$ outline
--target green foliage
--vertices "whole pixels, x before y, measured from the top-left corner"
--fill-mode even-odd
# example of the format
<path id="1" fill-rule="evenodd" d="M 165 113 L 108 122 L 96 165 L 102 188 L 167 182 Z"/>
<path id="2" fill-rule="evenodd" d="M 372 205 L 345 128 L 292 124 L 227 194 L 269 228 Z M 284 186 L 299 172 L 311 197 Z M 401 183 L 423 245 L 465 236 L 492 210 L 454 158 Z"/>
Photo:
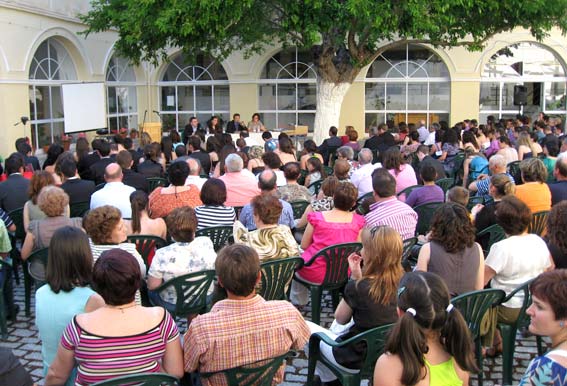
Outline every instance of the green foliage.
<path id="1" fill-rule="evenodd" d="M 321 76 L 332 81 L 352 81 L 361 68 L 371 62 L 384 50 L 394 45 L 415 42 L 447 47 L 464 46 L 472 50 L 480 50 L 487 39 L 497 33 L 509 31 L 517 27 L 525 27 L 538 39 L 544 38 L 552 27 L 567 28 L 567 0 L 382 0 L 107 0 L 93 0 L 91 12 L 80 17 L 88 26 L 86 34 L 115 28 L 120 36 L 115 48 L 137 64 L 141 59 L 155 62 L 164 57 L 167 47 L 180 47 L 190 55 L 207 53 L 220 60 L 236 50 L 242 50 L 248 55 L 260 51 L 268 44 L 296 45 L 313 49 L 314 61 Z"/>

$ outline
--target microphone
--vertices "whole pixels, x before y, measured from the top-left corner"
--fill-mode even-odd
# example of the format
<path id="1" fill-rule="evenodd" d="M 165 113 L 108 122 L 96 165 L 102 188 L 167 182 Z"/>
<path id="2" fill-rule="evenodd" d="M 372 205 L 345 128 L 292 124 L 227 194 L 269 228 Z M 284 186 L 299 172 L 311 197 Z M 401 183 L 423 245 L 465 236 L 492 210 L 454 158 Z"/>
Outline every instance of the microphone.
<path id="1" fill-rule="evenodd" d="M 159 112 L 155 110 L 153 110 L 153 113 L 158 114 L 156 115 L 161 116 Z"/>

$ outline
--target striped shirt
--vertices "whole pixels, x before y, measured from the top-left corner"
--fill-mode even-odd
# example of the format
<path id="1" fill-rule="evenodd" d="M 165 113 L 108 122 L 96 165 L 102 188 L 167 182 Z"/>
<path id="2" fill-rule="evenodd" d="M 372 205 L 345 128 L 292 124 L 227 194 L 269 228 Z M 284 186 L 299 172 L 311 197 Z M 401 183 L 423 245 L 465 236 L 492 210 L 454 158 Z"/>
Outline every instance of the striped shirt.
<path id="1" fill-rule="evenodd" d="M 84 386 L 116 377 L 147 372 L 161 372 L 161 367 L 160 363 L 165 353 L 166 345 L 180 336 L 176 324 L 168 312 L 164 312 L 164 317 L 159 324 L 145 333 L 119 337 L 108 337 L 91 334 L 79 325 L 74 317 L 65 330 L 61 339 L 61 345 L 66 349 L 74 352 L 75 359 L 78 364 L 78 371 L 75 386 Z"/>
<path id="2" fill-rule="evenodd" d="M 310 337 L 310 331 L 301 314 L 288 301 L 267 301 L 257 295 L 251 299 L 241 300 L 226 299 L 215 304 L 209 313 L 197 316 L 191 323 L 184 339 L 184 357 L 185 371 L 216 372 L 239 366 L 253 363 L 264 359 L 277 357 L 286 353 L 291 349 L 302 349 Z M 203 386 L 218 386 L 227 384 L 223 375 L 215 375 L 203 380 Z M 278 384 L 282 382 L 285 365 L 283 363 L 271 384 Z"/>
<path id="3" fill-rule="evenodd" d="M 215 206 L 203 205 L 195 208 L 195 212 L 198 220 L 198 224 L 197 229 L 198 230 L 208 227 L 217 226 L 232 226 L 236 219 L 235 211 L 233 207 L 225 206 Z"/>
<path id="4" fill-rule="evenodd" d="M 418 217 L 416 212 L 408 205 L 400 201 L 396 197 L 392 197 L 386 201 L 376 202 L 370 206 L 370 211 L 365 217 L 367 227 L 372 227 L 380 225 L 386 225 L 391 227 L 398 231 L 404 240 L 414 237 Z"/>

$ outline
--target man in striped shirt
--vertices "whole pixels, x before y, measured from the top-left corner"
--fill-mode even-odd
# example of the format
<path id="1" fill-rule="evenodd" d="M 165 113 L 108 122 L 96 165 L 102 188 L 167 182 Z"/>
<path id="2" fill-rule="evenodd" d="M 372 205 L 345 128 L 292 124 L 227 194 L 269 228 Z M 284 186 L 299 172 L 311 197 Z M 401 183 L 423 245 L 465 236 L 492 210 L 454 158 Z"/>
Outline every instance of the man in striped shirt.
<path id="1" fill-rule="evenodd" d="M 267 301 L 255 293 L 254 287 L 260 282 L 261 276 L 259 257 L 255 250 L 243 244 L 234 244 L 222 249 L 214 263 L 219 283 L 227 291 L 228 299 L 217 302 L 209 313 L 197 316 L 191 323 L 184 339 L 184 364 L 186 372 L 212 373 L 284 355 L 291 349 L 301 349 L 307 342 L 310 336 L 310 330 L 301 315 L 293 305 L 286 301 Z M 221 374 L 216 374 L 204 379 L 204 386 L 227 385 L 226 378 Z M 285 365 L 283 360 L 282 365 L 274 377 L 274 384 L 282 383 Z"/>
<path id="2" fill-rule="evenodd" d="M 370 206 L 370 211 L 365 217 L 366 223 L 368 227 L 372 227 L 380 225 L 387 225 L 398 231 L 404 240 L 414 237 L 418 218 L 417 214 L 411 207 L 397 199 L 396 194 L 396 180 L 385 168 L 377 168 L 372 175 L 372 184 L 374 192 L 375 203 Z"/>

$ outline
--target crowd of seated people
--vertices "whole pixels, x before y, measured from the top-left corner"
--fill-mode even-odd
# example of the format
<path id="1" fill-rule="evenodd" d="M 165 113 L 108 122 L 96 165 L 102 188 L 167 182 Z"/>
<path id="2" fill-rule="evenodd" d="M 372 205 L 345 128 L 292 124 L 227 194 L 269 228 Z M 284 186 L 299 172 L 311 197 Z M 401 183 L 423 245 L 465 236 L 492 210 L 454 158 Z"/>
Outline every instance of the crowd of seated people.
<path id="1" fill-rule="evenodd" d="M 369 129 L 370 138 L 358 141 L 361 134 L 349 126 L 341 138 L 335 126 L 321 145 L 307 139 L 301 152 L 284 132 L 272 137 L 256 113 L 250 127 L 263 133 L 264 143 L 253 143 L 244 124 L 232 122 L 241 139 L 236 147 L 231 135 L 223 132 L 221 119 L 213 117 L 205 129 L 191 125 L 191 133 L 168 132 L 156 143 L 144 132 L 140 140 L 117 135 L 112 141 L 96 138 L 90 143 L 81 137 L 74 153 L 53 146 L 42 171 L 25 140 L 18 140 L 17 151 L 5 159 L 5 181 L 0 183 L 0 216 L 3 228 L 14 232 L 13 215 L 26 237 L 6 245 L 24 260 L 39 249 L 48 248 L 46 283 L 36 294 L 36 321 L 42 342 L 42 356 L 47 385 L 88 384 L 120 375 L 162 371 L 182 378 L 184 371 L 211 373 L 281 355 L 291 348 L 303 349 L 311 333 L 322 332 L 340 342 L 375 327 L 395 323 L 384 354 L 376 365 L 374 384 L 414 384 L 444 370 L 452 379 L 467 383 L 469 373 L 477 370 L 468 334 L 456 334 L 465 327 L 458 311 L 450 306 L 450 298 L 489 286 L 509 292 L 549 270 L 566 268 L 565 223 L 567 191 L 567 141 L 561 137 L 561 120 L 543 117 L 531 127 L 526 119 L 491 121 L 482 126 L 473 120 L 455 124 L 381 125 Z M 361 241 L 361 251 L 348 257 L 350 278 L 330 329 L 306 322 L 299 312 L 310 300 L 306 287 L 295 280 L 291 282 L 290 301 L 266 301 L 256 294 L 264 261 L 299 256 L 306 265 L 294 272 L 303 282 L 323 283 L 328 263 L 316 254 L 327 246 Z M 175 321 L 165 309 L 173 312 L 177 298 L 173 289 L 155 291 L 180 275 L 215 268 L 218 283 L 228 298 L 217 301 L 209 313 L 189 318 L 189 327 L 182 346 Z M 497 355 L 502 347 L 496 324 L 514 322 L 517 318 L 522 299 L 515 297 L 488 312 L 481 327 L 486 355 Z M 358 345 L 337 350 L 321 343 L 322 355 L 351 372 L 359 371 L 366 350 Z M 417 236 L 422 204 L 438 204 L 412 253 L 417 257 L 414 273 L 403 276 L 403 243 Z M 0 273 L 4 289 L 6 313 L 13 320 L 18 312 L 11 297 L 12 270 L 3 266 Z M 232 236 L 221 250 L 209 236 L 197 236 L 200 230 L 221 225 L 232 229 Z M 130 235 L 159 237 L 164 243 L 151 251 L 151 261 L 139 245 L 126 239 Z M 500 227 L 504 239 L 495 243 L 477 234 L 494 224 Z M 319 365 L 316 371 L 323 383 L 336 384 L 336 377 Z M 533 219 L 545 215 L 544 231 L 531 233 Z M 533 282 L 543 302 L 553 303 L 554 297 Z M 293 213 L 294 202 L 309 201 L 303 213 Z M 218 374 L 203 378 L 203 384 L 222 384 Z M 228 351 L 227 338 L 239 335 L 239 344 Z M 553 337 L 555 333 L 535 324 L 529 328 Z M 87 210 L 72 218 L 76 204 L 85 204 Z M 431 346 L 429 351 L 411 352 L 411 347 Z M 436 184 L 446 176 L 452 180 L 451 186 Z M 400 194 L 404 189 L 419 186 L 408 194 Z M 159 177 L 159 186 L 148 184 Z M 444 335 L 443 345 L 434 339 Z M 79 188 L 77 181 L 90 181 Z M 281 380 L 282 368 L 274 380 Z M 556 319 L 564 314 L 554 310 Z"/>

